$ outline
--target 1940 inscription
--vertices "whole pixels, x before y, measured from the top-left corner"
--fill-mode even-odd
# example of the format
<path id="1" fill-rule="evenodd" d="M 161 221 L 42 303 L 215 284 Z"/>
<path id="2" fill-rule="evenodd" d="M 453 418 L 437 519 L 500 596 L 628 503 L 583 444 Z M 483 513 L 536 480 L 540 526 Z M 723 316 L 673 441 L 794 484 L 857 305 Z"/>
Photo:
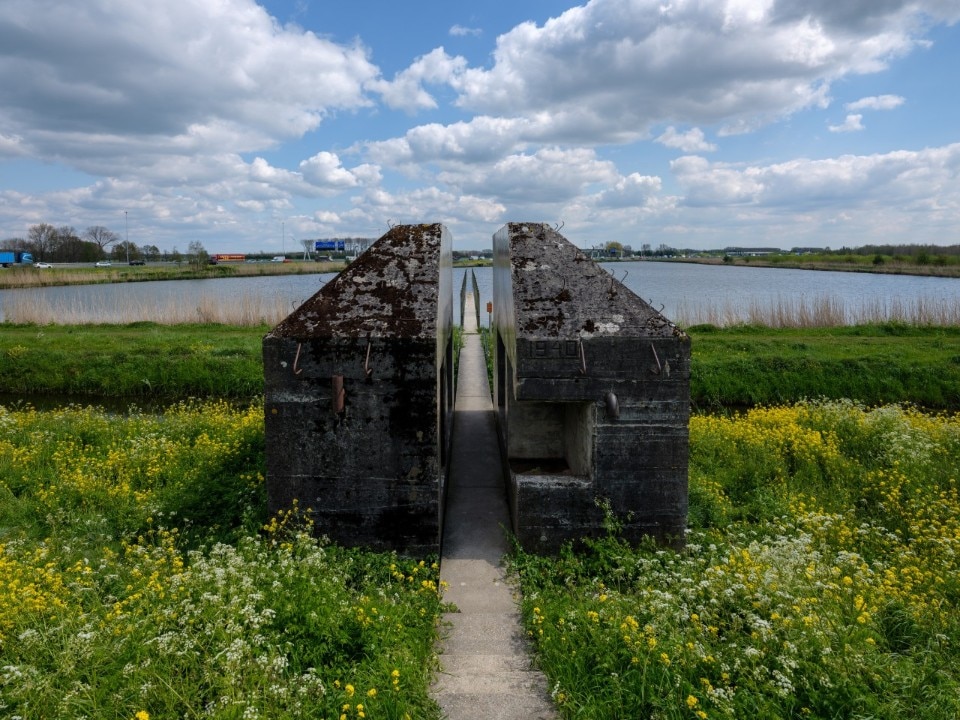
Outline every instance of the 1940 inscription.
<path id="1" fill-rule="evenodd" d="M 528 357 L 537 358 L 579 358 L 578 341 L 572 340 L 558 340 L 554 341 L 544 340 L 539 340 L 531 343 L 528 347 L 527 353 Z"/>

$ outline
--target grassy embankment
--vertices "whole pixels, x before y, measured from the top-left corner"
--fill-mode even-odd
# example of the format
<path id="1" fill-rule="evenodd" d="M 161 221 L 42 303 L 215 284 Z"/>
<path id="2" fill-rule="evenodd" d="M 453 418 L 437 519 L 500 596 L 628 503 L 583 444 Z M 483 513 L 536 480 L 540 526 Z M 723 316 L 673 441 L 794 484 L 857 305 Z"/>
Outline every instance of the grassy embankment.
<path id="1" fill-rule="evenodd" d="M 868 405 L 907 402 L 934 409 L 960 409 L 960 327 L 925 328 L 890 323 L 855 327 L 792 329 L 691 327 L 693 359 L 691 384 L 693 407 L 699 410 L 786 403 L 806 398 L 851 398 Z M 175 399 L 186 397 L 215 397 L 248 400 L 262 395 L 261 340 L 268 326 L 239 327 L 223 325 L 165 325 L 138 323 L 124 326 L 98 325 L 64 326 L 5 325 L 0 336 L 0 392 L 22 396 L 69 395 L 81 402 L 96 402 L 98 398 Z"/>

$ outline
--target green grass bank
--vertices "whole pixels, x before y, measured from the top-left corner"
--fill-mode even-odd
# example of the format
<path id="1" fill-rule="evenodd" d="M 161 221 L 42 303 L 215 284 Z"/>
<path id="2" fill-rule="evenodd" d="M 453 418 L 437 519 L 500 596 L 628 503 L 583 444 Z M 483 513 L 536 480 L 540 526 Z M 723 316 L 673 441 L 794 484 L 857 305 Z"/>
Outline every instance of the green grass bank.
<path id="1" fill-rule="evenodd" d="M 790 403 L 809 398 L 852 399 L 871 406 L 894 403 L 910 403 L 933 409 L 960 409 L 960 327 L 921 327 L 895 323 L 826 328 L 774 329 L 759 327 L 736 327 L 720 329 L 708 325 L 689 328 L 692 344 L 691 395 L 694 410 L 708 411 L 723 408 Z"/>
<path id="2" fill-rule="evenodd" d="M 889 323 L 835 328 L 691 327 L 692 353 L 691 393 L 693 408 L 702 411 L 785 403 L 808 398 L 852 399 L 868 405 L 910 403 L 933 409 L 960 409 L 960 328 L 922 327 Z M 261 339 L 270 328 L 206 324 L 171 326 L 145 322 L 126 325 L 3 325 L 0 335 L 0 391 L 6 400 L 72 397 L 78 402 L 167 400 L 188 397 L 214 397 L 245 400 L 262 395 Z"/>

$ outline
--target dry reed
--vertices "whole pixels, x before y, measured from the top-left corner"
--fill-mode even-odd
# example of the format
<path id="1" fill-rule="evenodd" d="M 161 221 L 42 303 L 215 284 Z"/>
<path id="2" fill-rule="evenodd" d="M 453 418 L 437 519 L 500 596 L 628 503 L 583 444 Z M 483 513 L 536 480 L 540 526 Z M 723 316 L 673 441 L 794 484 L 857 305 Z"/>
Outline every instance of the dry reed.
<path id="1" fill-rule="evenodd" d="M 810 298 L 781 298 L 768 302 L 753 300 L 738 303 L 728 300 L 721 304 L 681 302 L 677 307 L 675 321 L 684 327 L 706 324 L 722 327 L 745 324 L 777 328 L 833 327 L 851 325 L 895 322 L 921 326 L 960 326 L 960 298 L 935 298 L 919 296 L 914 298 L 895 297 L 884 300 L 864 300 L 857 304 L 848 304 L 836 296 L 823 295 Z"/>
<path id="2" fill-rule="evenodd" d="M 896 297 L 883 300 L 865 300 L 852 306 L 834 296 L 824 295 L 797 299 L 779 298 L 769 302 L 750 300 L 738 303 L 728 300 L 721 304 L 681 302 L 673 311 L 672 320 L 682 327 L 707 324 L 723 327 L 745 324 L 778 328 L 833 327 L 848 325 L 893 322 L 922 326 L 960 326 L 960 298 Z M 2 308 L 3 322 L 22 324 L 124 324 L 144 321 L 162 324 L 213 323 L 241 326 L 276 325 L 293 310 L 293 305 L 281 298 L 246 295 L 228 303 L 215 296 L 203 296 L 188 304 L 172 299 L 164 303 L 118 301 L 110 303 L 96 296 L 81 304 L 70 304 L 64 301 L 52 302 L 46 299 L 10 300 Z"/>
<path id="3" fill-rule="evenodd" d="M 26 300 L 16 299 L 3 307 L 3 320 L 8 323 L 45 325 L 126 324 L 137 322 L 154 322 L 160 324 L 214 323 L 239 326 L 275 325 L 291 311 L 291 306 L 281 298 L 245 295 L 227 304 L 215 296 L 201 295 L 197 301 L 188 305 L 173 299 L 161 304 L 144 302 L 106 302 L 100 297 L 83 303 L 51 302 L 43 298 Z"/>

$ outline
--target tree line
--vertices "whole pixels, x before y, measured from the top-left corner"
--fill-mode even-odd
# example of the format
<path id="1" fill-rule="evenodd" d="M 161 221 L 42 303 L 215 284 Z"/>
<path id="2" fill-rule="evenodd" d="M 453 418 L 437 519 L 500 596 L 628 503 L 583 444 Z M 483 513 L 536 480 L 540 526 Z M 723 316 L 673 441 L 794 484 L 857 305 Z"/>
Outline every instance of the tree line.
<path id="1" fill-rule="evenodd" d="M 201 256 L 205 262 L 207 254 L 200 242 L 191 242 L 185 259 L 175 248 L 171 251 L 162 251 L 155 245 L 147 244 L 140 246 L 125 239 L 115 232 L 106 227 L 98 225 L 89 227 L 81 233 L 72 226 L 64 225 L 58 227 L 44 222 L 30 227 L 26 238 L 8 238 L 0 241 L 0 249 L 29 251 L 36 261 L 56 263 L 73 263 L 94 262 L 110 259 L 118 262 L 137 261 L 168 261 L 179 262 Z"/>

